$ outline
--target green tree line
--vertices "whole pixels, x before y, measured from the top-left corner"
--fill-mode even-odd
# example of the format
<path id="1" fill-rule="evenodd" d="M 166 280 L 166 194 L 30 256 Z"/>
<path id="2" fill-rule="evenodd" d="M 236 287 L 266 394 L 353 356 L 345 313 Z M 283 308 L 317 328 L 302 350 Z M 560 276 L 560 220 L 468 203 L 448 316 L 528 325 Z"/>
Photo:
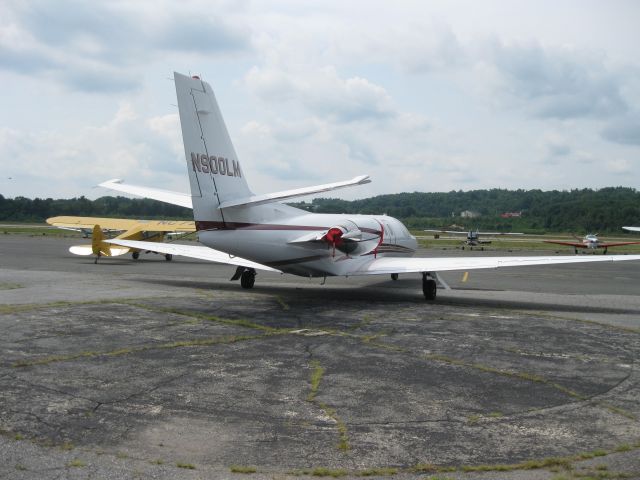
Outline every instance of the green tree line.
<path id="1" fill-rule="evenodd" d="M 11 200 L 0 195 L 0 221 L 33 222 L 43 222 L 47 218 L 55 216 L 82 216 L 124 218 L 157 219 L 193 219 L 193 215 L 190 209 L 148 199 L 135 199 L 107 196 L 92 200 L 83 197 L 68 199 L 48 199 L 17 197 Z"/>
<path id="2" fill-rule="evenodd" d="M 622 225 L 640 225 L 640 193 L 633 188 L 612 187 L 595 190 L 591 189 L 578 189 L 567 191 L 517 190 L 498 189 L 425 193 L 418 192 L 383 195 L 354 201 L 326 198 L 292 204 L 305 210 L 321 213 L 386 214 L 400 219 L 411 228 L 446 227 L 454 224 L 469 228 L 504 231 L 546 232 L 607 232 L 620 233 Z M 123 218 L 168 219 L 193 219 L 191 210 L 148 199 L 133 199 L 122 197 L 102 197 L 92 201 L 84 197 L 68 199 L 29 199 L 24 197 L 6 198 L 0 195 L 0 221 L 42 222 L 50 216 L 69 215 Z M 459 217 L 460 213 L 466 210 L 477 212 L 480 216 L 472 219 Z M 522 218 L 501 218 L 500 214 L 505 212 L 522 212 Z"/>

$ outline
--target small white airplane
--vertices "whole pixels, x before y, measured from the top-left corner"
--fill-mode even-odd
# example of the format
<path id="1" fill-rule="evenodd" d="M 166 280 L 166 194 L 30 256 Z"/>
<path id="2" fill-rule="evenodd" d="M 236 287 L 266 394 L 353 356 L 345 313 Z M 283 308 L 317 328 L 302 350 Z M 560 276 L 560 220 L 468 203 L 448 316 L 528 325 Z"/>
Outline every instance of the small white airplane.
<path id="1" fill-rule="evenodd" d="M 481 240 L 480 235 L 496 236 L 507 235 L 523 235 L 523 233 L 513 232 L 481 232 L 478 230 L 469 230 L 468 232 L 460 231 L 456 231 L 432 229 L 425 229 L 424 232 L 443 233 L 460 235 L 464 235 L 466 232 L 466 239 L 463 243 L 471 247 L 480 245 L 491 244 L 491 240 Z"/>
<path id="2" fill-rule="evenodd" d="M 118 180 L 108 181 L 100 185 L 116 190 L 193 208 L 196 229 L 203 247 L 119 239 L 106 240 L 115 245 L 195 258 L 238 266 L 231 280 L 240 280 L 242 288 L 253 288 L 257 269 L 309 277 L 370 275 L 391 275 L 395 279 L 399 273 L 417 273 L 422 275 L 425 299 L 432 300 L 436 297 L 438 272 L 446 271 L 600 261 L 640 260 L 640 255 L 585 257 L 572 256 L 441 258 L 411 258 L 417 249 L 417 241 L 399 220 L 383 215 L 314 214 L 283 204 L 281 200 L 370 183 L 369 176 L 359 176 L 347 181 L 256 196 L 249 188 L 246 177 L 233 147 L 211 86 L 199 78 L 175 73 L 174 77 L 191 195 L 125 184 Z"/>
<path id="3" fill-rule="evenodd" d="M 622 227 L 622 228 L 629 231 L 640 232 L 640 227 L 628 226 L 627 226 Z"/>
<path id="4" fill-rule="evenodd" d="M 583 238 L 575 237 L 578 241 L 576 242 L 572 242 L 556 240 L 544 240 L 545 243 L 573 246 L 575 254 L 579 253 L 577 248 L 594 250 L 600 248 L 604 248 L 603 254 L 607 253 L 608 248 L 612 247 L 637 244 L 640 244 L 640 242 L 604 242 L 599 239 L 597 234 L 586 234 Z"/>

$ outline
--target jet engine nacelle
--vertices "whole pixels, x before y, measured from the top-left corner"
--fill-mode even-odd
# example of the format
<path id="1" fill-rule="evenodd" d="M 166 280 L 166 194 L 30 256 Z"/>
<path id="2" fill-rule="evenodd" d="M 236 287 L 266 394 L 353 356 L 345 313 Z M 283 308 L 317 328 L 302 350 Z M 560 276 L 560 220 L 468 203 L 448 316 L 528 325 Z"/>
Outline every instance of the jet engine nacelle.
<path id="1" fill-rule="evenodd" d="M 360 255 L 366 253 L 375 249 L 380 242 L 380 228 L 378 224 L 377 229 L 363 227 L 363 230 L 353 221 L 349 220 L 343 224 L 334 226 L 328 229 L 320 239 L 333 248 L 334 254 L 336 249 L 344 253 Z"/>

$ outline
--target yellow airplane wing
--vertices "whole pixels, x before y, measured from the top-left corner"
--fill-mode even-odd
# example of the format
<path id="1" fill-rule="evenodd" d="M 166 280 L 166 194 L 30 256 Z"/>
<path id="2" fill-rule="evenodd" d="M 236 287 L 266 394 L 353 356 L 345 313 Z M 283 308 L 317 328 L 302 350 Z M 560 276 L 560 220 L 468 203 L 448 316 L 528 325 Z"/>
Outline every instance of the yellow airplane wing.
<path id="1" fill-rule="evenodd" d="M 193 221 L 153 220 L 118 219 L 114 218 L 85 217 L 66 216 L 50 217 L 45 221 L 49 224 L 60 228 L 83 229 L 92 229 L 96 225 L 100 225 L 101 228 L 106 230 L 127 231 L 131 230 L 153 232 L 191 232 L 195 231 L 195 224 Z"/>

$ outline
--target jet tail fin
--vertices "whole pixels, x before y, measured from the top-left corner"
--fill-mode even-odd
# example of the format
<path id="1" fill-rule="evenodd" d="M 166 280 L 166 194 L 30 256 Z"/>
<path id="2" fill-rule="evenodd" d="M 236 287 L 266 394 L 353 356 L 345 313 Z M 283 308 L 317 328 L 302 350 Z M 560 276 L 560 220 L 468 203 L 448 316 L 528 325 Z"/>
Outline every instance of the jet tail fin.
<path id="1" fill-rule="evenodd" d="M 221 203 L 247 197 L 252 195 L 241 167 L 211 86 L 197 77 L 189 77 L 175 72 L 174 76 L 186 162 L 189 178 L 195 219 L 199 221 L 212 221 L 225 222 L 224 213 L 218 208 Z"/>

